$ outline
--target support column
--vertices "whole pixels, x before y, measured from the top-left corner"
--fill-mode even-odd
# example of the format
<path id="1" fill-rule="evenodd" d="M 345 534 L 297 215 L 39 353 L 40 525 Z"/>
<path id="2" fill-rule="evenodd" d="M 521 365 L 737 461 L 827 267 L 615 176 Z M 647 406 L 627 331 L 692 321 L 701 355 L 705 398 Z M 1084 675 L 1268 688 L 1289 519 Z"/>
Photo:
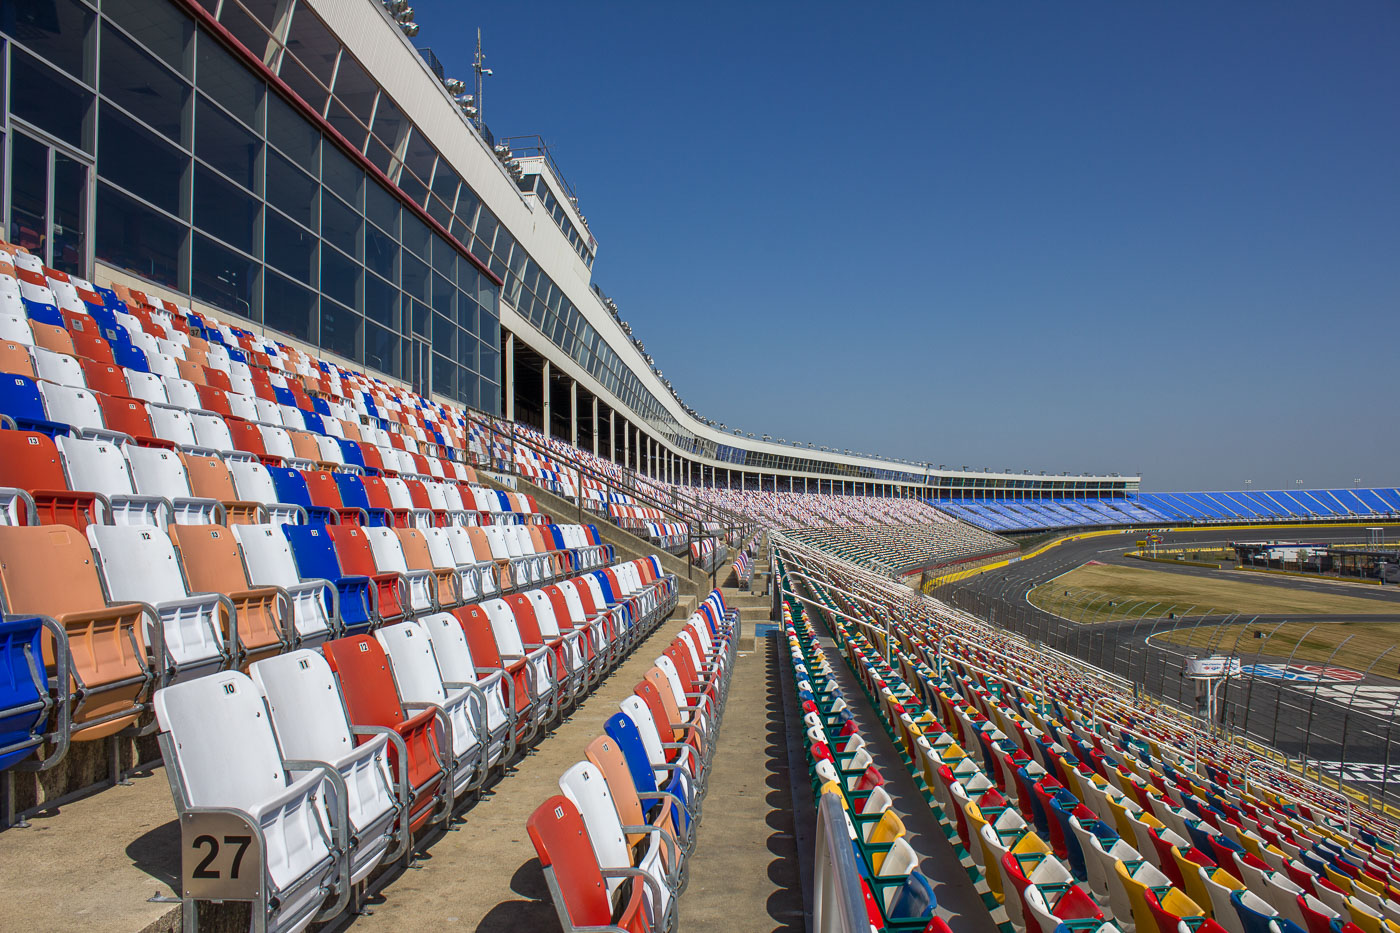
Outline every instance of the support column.
<path id="1" fill-rule="evenodd" d="M 514 355 L 515 337 L 513 333 L 508 333 L 506 337 L 504 358 L 505 402 L 505 420 L 514 422 L 515 418 L 515 387 L 514 383 L 515 363 Z"/>
<path id="2" fill-rule="evenodd" d="M 623 421 L 623 466 L 631 468 L 630 455 L 630 434 L 627 421 Z"/>
<path id="3" fill-rule="evenodd" d="M 593 455 L 599 456 L 599 405 L 597 396 L 595 395 L 592 402 L 592 441 Z"/>
<path id="4" fill-rule="evenodd" d="M 570 379 L 570 437 L 569 441 L 572 446 L 578 447 L 578 385 L 576 380 Z"/>
<path id="5" fill-rule="evenodd" d="M 609 440 L 610 458 L 614 463 L 617 462 L 616 425 L 616 410 L 610 408 L 609 413 Z"/>
<path id="6" fill-rule="evenodd" d="M 551 371 L 550 362 L 546 359 L 543 364 L 542 379 L 543 394 L 542 417 L 542 427 L 544 435 L 547 439 L 552 436 L 551 427 L 551 406 L 550 375 Z"/>

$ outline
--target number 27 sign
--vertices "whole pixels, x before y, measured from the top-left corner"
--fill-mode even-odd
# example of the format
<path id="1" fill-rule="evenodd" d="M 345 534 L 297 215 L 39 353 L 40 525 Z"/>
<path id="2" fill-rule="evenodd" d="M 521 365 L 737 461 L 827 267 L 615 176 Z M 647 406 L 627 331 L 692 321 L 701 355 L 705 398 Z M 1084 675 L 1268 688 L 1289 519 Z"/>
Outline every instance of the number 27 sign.
<path id="1" fill-rule="evenodd" d="M 182 820 L 182 870 L 184 897 L 212 900 L 257 900 L 260 894 L 263 881 L 263 854 L 261 846 L 246 818 L 236 812 L 199 811 L 185 814 Z"/>

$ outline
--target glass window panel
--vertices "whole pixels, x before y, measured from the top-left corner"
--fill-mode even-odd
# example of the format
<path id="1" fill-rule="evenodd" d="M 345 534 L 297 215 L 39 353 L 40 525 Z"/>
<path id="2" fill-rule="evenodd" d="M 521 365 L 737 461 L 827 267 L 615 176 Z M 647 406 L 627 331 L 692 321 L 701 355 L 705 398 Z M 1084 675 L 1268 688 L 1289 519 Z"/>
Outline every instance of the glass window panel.
<path id="1" fill-rule="evenodd" d="M 372 117 L 378 86 L 355 59 L 348 54 L 342 53 L 333 90 L 334 97 L 363 124 L 368 125 Z"/>
<path id="2" fill-rule="evenodd" d="M 400 283 L 403 291 L 414 299 L 424 301 L 428 300 L 428 268 L 426 264 L 409 254 L 402 254 L 400 267 L 401 275 Z"/>
<path id="3" fill-rule="evenodd" d="M 449 279 L 455 280 L 455 270 L 458 253 L 444 238 L 434 233 L 432 239 L 432 264 L 434 269 Z"/>
<path id="4" fill-rule="evenodd" d="M 14 192 L 12 199 L 9 240 L 31 251 L 42 253 L 47 233 L 49 210 L 49 147 L 26 136 L 20 136 L 15 143 L 10 171 L 10 179 Z"/>
<path id="5" fill-rule="evenodd" d="M 426 259 L 429 255 L 431 232 L 427 225 L 417 216 L 409 212 L 405 212 L 402 217 L 402 234 L 401 241 L 405 247 L 418 256 Z"/>
<path id="6" fill-rule="evenodd" d="M 283 58 L 278 76 L 305 102 L 318 113 L 323 113 L 328 96 L 328 90 L 320 83 L 289 54 Z"/>
<path id="7" fill-rule="evenodd" d="M 430 216 L 445 227 L 451 222 L 452 218 L 451 210 L 435 195 L 430 195 L 426 207 Z"/>
<path id="8" fill-rule="evenodd" d="M 264 323 L 270 327 L 312 343 L 317 342 L 315 333 L 317 297 L 314 292 L 270 270 L 264 275 L 263 315 Z"/>
<path id="9" fill-rule="evenodd" d="M 358 363 L 363 361 L 362 337 L 363 333 L 363 318 L 357 313 L 323 298 L 321 303 L 320 318 L 320 346 L 326 350 Z"/>
<path id="10" fill-rule="evenodd" d="M 488 251 L 491 247 L 499 224 L 497 219 L 489 209 L 482 208 L 475 230 L 476 237 L 482 241 Z"/>
<path id="11" fill-rule="evenodd" d="M 431 306 L 438 312 L 445 315 L 451 320 L 455 317 L 453 307 L 457 289 L 451 282 L 442 276 L 436 273 L 431 276 Z"/>
<path id="12" fill-rule="evenodd" d="M 189 218 L 186 173 L 191 158 L 163 138 L 152 133 L 112 108 L 102 108 L 100 117 L 99 174 L 136 195 L 182 218 Z"/>
<path id="13" fill-rule="evenodd" d="M 318 224 L 318 213 L 317 209 L 320 187 L 314 179 L 298 169 L 290 162 L 273 152 L 268 152 L 266 162 L 266 200 L 299 222 L 315 230 Z"/>
<path id="14" fill-rule="evenodd" d="M 91 151 L 88 115 L 90 111 L 93 95 L 17 48 L 12 48 L 10 102 L 12 113 L 76 147 Z"/>
<path id="15" fill-rule="evenodd" d="M 365 365 L 381 372 L 397 378 L 400 374 L 399 355 L 400 337 L 393 332 L 372 322 L 365 322 Z"/>
<path id="16" fill-rule="evenodd" d="M 432 343 L 435 350 L 450 357 L 455 355 L 457 328 L 450 319 L 434 313 Z"/>
<path id="17" fill-rule="evenodd" d="M 276 266 L 309 286 L 316 286 L 315 272 L 317 267 L 317 238 L 309 231 L 293 223 L 274 211 L 268 209 L 265 213 L 265 235 L 264 254 L 268 263 Z"/>
<path id="18" fill-rule="evenodd" d="M 507 272 L 506 265 L 497 257 L 493 254 L 489 260 L 488 264 L 491 271 L 498 277 L 504 279 Z"/>
<path id="19" fill-rule="evenodd" d="M 321 134 L 311 123 L 278 95 L 272 95 L 268 97 L 267 118 L 267 137 L 269 142 L 289 158 L 314 175 L 319 175 L 319 150 Z"/>
<path id="20" fill-rule="evenodd" d="M 470 242 L 471 234 L 469 225 L 461 220 L 459 216 L 454 216 L 450 228 L 450 233 L 459 243 L 466 244 Z"/>
<path id="21" fill-rule="evenodd" d="M 215 39 L 207 33 L 201 32 L 197 41 L 196 70 L 198 87 L 240 120 L 257 132 L 263 128 L 259 116 L 265 89 L 264 83 L 245 67 Z"/>
<path id="22" fill-rule="evenodd" d="M 417 204 L 422 204 L 427 195 L 427 186 L 411 173 L 408 169 L 404 168 L 400 173 L 398 180 L 398 185 L 400 189 L 409 200 Z"/>
<path id="23" fill-rule="evenodd" d="M 429 334 L 432 316 L 429 307 L 420 302 L 404 300 L 405 317 L 404 324 L 407 330 L 410 326 L 413 333 L 425 337 Z"/>
<path id="24" fill-rule="evenodd" d="M 363 170 L 358 167 L 336 146 L 326 143 L 322 151 L 322 179 L 324 184 L 356 208 L 362 204 L 362 190 L 365 178 Z"/>
<path id="25" fill-rule="evenodd" d="M 196 227 L 245 252 L 258 256 L 257 220 L 259 201 L 201 166 L 196 166 L 194 185 L 194 222 Z"/>
<path id="26" fill-rule="evenodd" d="M 514 237 L 504 227 L 500 227 L 493 250 L 494 254 L 504 263 L 509 263 L 515 243 Z"/>
<path id="27" fill-rule="evenodd" d="M 437 166 L 432 185 L 432 192 L 442 200 L 449 210 L 455 205 L 458 188 L 461 182 L 459 176 L 443 159 Z"/>
<path id="28" fill-rule="evenodd" d="M 371 135 L 366 148 L 366 155 L 372 164 L 388 176 L 394 165 L 391 151 Z"/>
<path id="29" fill-rule="evenodd" d="M 474 371 L 478 371 L 480 363 L 480 341 L 476 336 L 464 330 L 459 329 L 456 331 L 458 338 L 458 344 L 456 358 L 463 365 Z"/>
<path id="30" fill-rule="evenodd" d="M 193 298 L 245 317 L 251 317 L 254 276 L 257 266 L 255 262 L 234 252 L 202 235 L 195 233 L 191 271 L 191 292 Z"/>
<path id="31" fill-rule="evenodd" d="M 195 155 L 243 186 L 256 191 L 259 187 L 259 158 L 262 148 L 261 140 L 206 100 L 201 93 L 196 104 Z"/>
<path id="32" fill-rule="evenodd" d="M 338 199 L 328 193 L 322 195 L 321 220 L 321 235 L 329 242 L 358 259 L 362 259 L 361 234 L 361 218 L 357 213 Z"/>
<path id="33" fill-rule="evenodd" d="M 372 130 L 376 138 L 391 152 L 396 152 L 403 133 L 408 124 L 398 107 L 385 95 L 381 95 L 375 112 Z"/>
<path id="34" fill-rule="evenodd" d="M 481 201 L 469 186 L 464 185 L 459 191 L 458 200 L 455 211 L 456 216 L 460 219 L 469 227 L 475 224 L 477 211 Z"/>
<path id="35" fill-rule="evenodd" d="M 397 330 L 399 326 L 399 317 L 398 313 L 400 294 L 395 286 L 373 275 L 367 275 L 365 279 L 365 294 L 364 309 L 368 319 L 379 322 L 390 328 Z"/>
<path id="36" fill-rule="evenodd" d="M 449 359 L 436 353 L 433 356 L 433 372 L 432 389 L 435 394 L 453 399 L 457 398 L 459 367 Z"/>
<path id="37" fill-rule="evenodd" d="M 436 151 L 421 133 L 415 127 L 411 133 L 404 159 L 406 167 L 421 181 L 426 184 L 431 180 L 434 166 L 437 159 Z"/>
<path id="38" fill-rule="evenodd" d="M 154 58 L 141 50 L 123 36 L 110 29 L 104 29 L 99 91 L 108 99 L 113 101 L 157 131 L 178 142 L 189 144 L 186 129 L 189 86 Z"/>
<path id="39" fill-rule="evenodd" d="M 321 251 L 321 292 L 343 304 L 356 309 L 360 306 L 359 295 L 359 286 L 362 273 L 360 266 L 335 250 L 322 246 Z"/>
<path id="40" fill-rule="evenodd" d="M 265 59 L 270 40 L 268 27 L 250 15 L 236 2 L 228 0 L 222 4 L 219 21 L 236 39 L 258 59 Z"/>
<path id="41" fill-rule="evenodd" d="M 340 45 L 332 34 L 306 4 L 298 4 L 288 34 L 286 48 L 323 84 L 330 85 Z"/>
<path id="42" fill-rule="evenodd" d="M 398 221 L 401 206 L 397 198 L 381 185 L 377 183 L 366 184 L 365 210 L 367 218 L 396 240 L 399 232 Z"/>
<path id="43" fill-rule="evenodd" d="M 95 256 L 98 260 L 131 272 L 151 281 L 177 289 L 182 289 L 179 272 L 188 230 L 185 226 L 118 192 L 108 185 L 99 183 L 97 193 Z"/>
<path id="44" fill-rule="evenodd" d="M 88 166 L 62 153 L 55 153 L 53 168 L 53 222 L 50 265 L 60 271 L 81 276 L 86 272 L 86 214 Z"/>
<path id="45" fill-rule="evenodd" d="M 367 128 L 336 99 L 332 98 L 329 104 L 327 115 L 327 119 L 331 126 L 353 146 L 357 151 L 363 151 L 368 132 Z"/>
<path id="46" fill-rule="evenodd" d="M 103 0 L 102 9 L 105 16 L 114 21 L 170 66 L 186 76 L 190 75 L 190 48 L 194 30 L 193 22 L 172 3 L 152 3 L 147 0 Z"/>
<path id="47" fill-rule="evenodd" d="M 370 224 L 365 229 L 365 261 L 368 268 L 392 282 L 398 282 L 398 271 L 399 247 L 393 239 Z"/>
<path id="48" fill-rule="evenodd" d="M 74 0 L 6 0 L 0 7 L 0 30 L 16 38 L 48 62 L 61 68 L 78 79 L 90 82 L 90 63 L 91 29 L 95 14 Z"/>

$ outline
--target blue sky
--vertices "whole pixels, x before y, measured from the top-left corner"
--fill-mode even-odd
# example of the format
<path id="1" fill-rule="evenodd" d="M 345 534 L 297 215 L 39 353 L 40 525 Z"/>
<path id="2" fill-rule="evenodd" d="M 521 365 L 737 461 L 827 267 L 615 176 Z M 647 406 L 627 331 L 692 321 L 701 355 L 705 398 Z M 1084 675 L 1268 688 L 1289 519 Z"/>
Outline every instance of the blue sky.
<path id="1" fill-rule="evenodd" d="M 485 4 L 417 0 L 418 44 L 432 46 L 453 74 L 468 79 L 476 26 L 483 27 L 488 58 L 486 120 L 497 135 L 542 134 L 572 185 L 601 247 L 594 275 L 688 403 L 702 413 L 745 431 L 955 466 L 1144 473 L 1144 489 L 1221 488 L 1400 484 L 1396 399 L 1400 378 L 1400 5 L 1388 2 L 1306 3 L 563 3 Z"/>

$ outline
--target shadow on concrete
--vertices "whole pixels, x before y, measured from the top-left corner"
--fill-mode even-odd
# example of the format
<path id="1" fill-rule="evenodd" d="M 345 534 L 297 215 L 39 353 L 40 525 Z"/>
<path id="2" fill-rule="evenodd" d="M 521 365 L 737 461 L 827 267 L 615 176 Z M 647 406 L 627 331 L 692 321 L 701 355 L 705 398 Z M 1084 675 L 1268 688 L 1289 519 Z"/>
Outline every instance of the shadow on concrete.
<path id="1" fill-rule="evenodd" d="M 768 916 L 775 922 L 774 933 L 803 933 L 806 929 L 795 828 L 783 678 L 779 677 L 777 667 L 784 662 L 779 652 L 785 641 L 771 636 L 760 640 L 759 650 L 763 652 L 768 688 L 766 706 L 765 783 L 771 789 L 764 799 L 771 809 L 764 820 L 772 831 L 766 842 L 769 852 L 775 857 L 768 865 L 768 878 L 778 887 L 766 901 Z"/>
<path id="2" fill-rule="evenodd" d="M 136 867 L 173 889 L 179 889 L 181 866 L 180 858 L 181 846 L 181 836 L 178 820 L 170 821 L 148 831 L 128 844 L 125 851 Z"/>
<path id="3" fill-rule="evenodd" d="M 532 858 L 515 870 L 510 882 L 510 891 L 528 899 L 504 901 L 496 905 L 481 919 L 476 928 L 477 933 L 515 933 L 526 930 L 553 933 L 562 929 L 538 859 Z"/>

